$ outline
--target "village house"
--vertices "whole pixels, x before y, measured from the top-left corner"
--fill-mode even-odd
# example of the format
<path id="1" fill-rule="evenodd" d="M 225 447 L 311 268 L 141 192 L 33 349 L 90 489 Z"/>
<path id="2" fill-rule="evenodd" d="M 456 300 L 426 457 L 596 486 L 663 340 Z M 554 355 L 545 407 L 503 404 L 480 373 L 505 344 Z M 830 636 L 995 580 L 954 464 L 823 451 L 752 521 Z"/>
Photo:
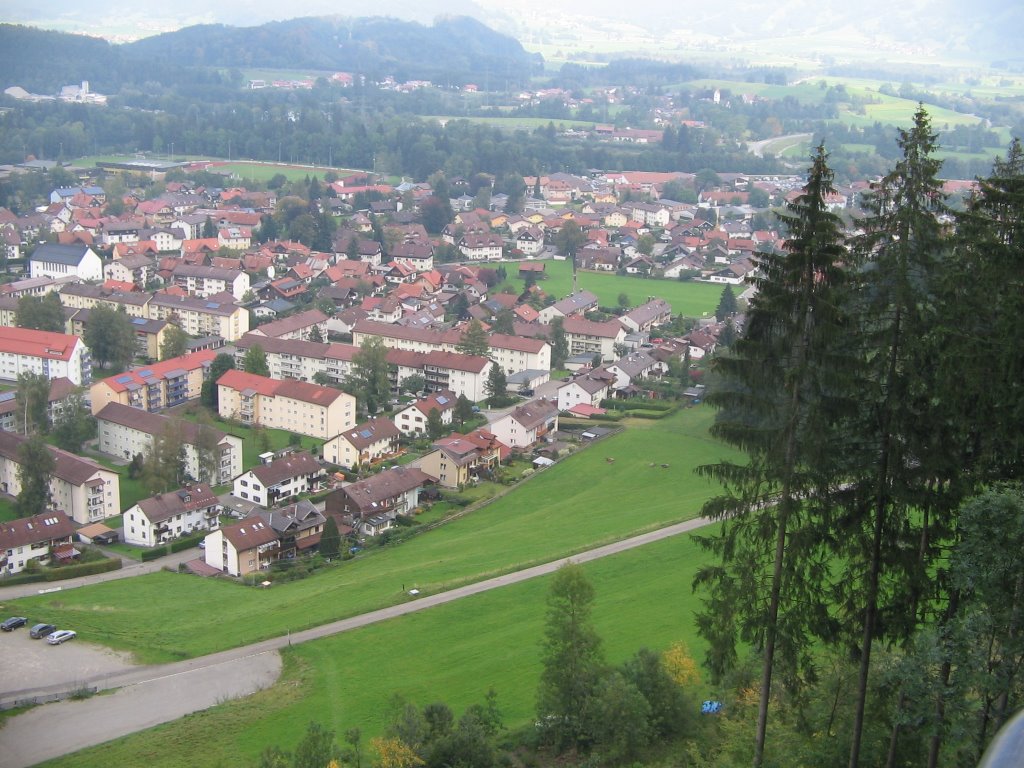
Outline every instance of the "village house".
<path id="1" fill-rule="evenodd" d="M 389 349 L 387 355 L 387 361 L 394 369 L 394 389 L 403 390 L 403 383 L 409 376 L 420 375 L 425 378 L 427 391 L 439 393 L 451 392 L 453 400 L 462 395 L 474 403 L 486 397 L 485 387 L 493 363 L 489 358 L 446 351 L 416 352 L 399 349 Z"/>
<path id="2" fill-rule="evenodd" d="M 548 324 L 556 317 L 566 318 L 571 317 L 583 317 L 585 313 L 598 308 L 598 297 L 589 291 L 581 290 L 540 310 L 539 323 Z"/>
<path id="3" fill-rule="evenodd" d="M 671 305 L 663 299 L 653 298 L 645 303 L 620 316 L 619 320 L 628 332 L 633 333 L 644 331 L 648 331 L 653 327 L 670 322 L 672 318 L 672 312 Z"/>
<path id="4" fill-rule="evenodd" d="M 250 287 L 250 278 L 247 272 L 210 266 L 180 263 L 172 270 L 172 277 L 175 284 L 185 289 L 190 295 L 202 298 L 223 293 L 230 293 L 236 301 L 241 301 Z"/>
<path id="5" fill-rule="evenodd" d="M 402 434 L 410 436 L 426 435 L 429 415 L 432 410 L 436 410 L 438 414 L 442 425 L 449 426 L 452 422 L 457 396 L 451 389 L 444 389 L 416 399 L 411 403 L 395 412 L 393 418 L 395 424 Z"/>
<path id="6" fill-rule="evenodd" d="M 544 399 L 538 399 L 516 407 L 489 424 L 488 429 L 501 442 L 515 449 L 525 449 L 531 447 L 558 428 L 558 409 L 556 404 Z"/>
<path id="7" fill-rule="evenodd" d="M 236 477 L 233 483 L 232 495 L 263 507 L 270 507 L 304 493 L 313 492 L 318 486 L 323 470 L 319 462 L 309 452 L 294 452 L 274 459 L 268 458 L 267 463 L 263 463 Z"/>
<path id="8" fill-rule="evenodd" d="M 433 443 L 433 450 L 422 457 L 419 462 L 419 467 L 426 473 L 436 478 L 439 485 L 449 488 L 460 488 L 482 476 L 489 476 L 510 453 L 510 449 L 499 441 L 493 434 L 484 430 L 476 430 L 466 435 L 454 433 Z"/>
<path id="9" fill-rule="evenodd" d="M 617 319 L 601 322 L 596 322 L 573 316 L 567 318 L 562 322 L 571 355 L 585 354 L 592 356 L 600 355 L 601 361 L 611 361 L 617 359 L 616 346 L 624 343 L 626 336 L 625 328 Z"/>
<path id="10" fill-rule="evenodd" d="M 255 516 L 229 526 L 215 530 L 205 538 L 204 557 L 206 564 L 225 574 L 238 577 L 269 569 L 271 564 L 280 557 L 281 542 L 276 530 L 261 517 Z"/>
<path id="11" fill-rule="evenodd" d="M 279 542 L 279 559 L 290 559 L 302 555 L 309 554 L 319 546 L 326 521 L 325 517 L 310 500 L 303 499 L 293 504 L 259 513 L 259 517 L 266 521 L 277 535 Z"/>
<path id="12" fill-rule="evenodd" d="M 51 423 L 56 423 L 63 414 L 69 398 L 80 390 L 65 376 L 50 380 L 50 385 L 46 408 L 47 416 Z M 18 402 L 16 389 L 0 393 L 0 429 L 12 432 L 18 431 L 24 419 L 24 405 Z"/>
<path id="13" fill-rule="evenodd" d="M 29 517 L 0 522 L 0 575 L 12 575 L 21 573 L 29 563 L 36 562 L 42 565 L 48 564 L 52 557 L 75 554 L 72 545 L 75 527 L 71 519 L 61 511 L 49 511 Z"/>
<path id="14" fill-rule="evenodd" d="M 219 524 L 218 514 L 222 508 L 218 498 L 207 484 L 199 483 L 166 493 L 161 493 L 140 501 L 124 512 L 124 543 L 147 547 L 161 546 L 184 535 L 203 530 L 214 530 Z"/>
<path id="15" fill-rule="evenodd" d="M 365 535 L 377 535 L 392 527 L 398 515 L 411 515 L 419 505 L 419 492 L 435 479 L 419 469 L 411 467 L 395 467 L 342 487 L 328 495 L 326 501 L 326 512 L 336 518 L 340 525 L 346 525 Z"/>
<path id="16" fill-rule="evenodd" d="M 326 441 L 323 447 L 324 460 L 333 464 L 354 470 L 367 467 L 380 461 L 394 457 L 402 453 L 399 441 L 401 433 L 393 421 L 385 417 L 379 417 L 357 425 Z"/>

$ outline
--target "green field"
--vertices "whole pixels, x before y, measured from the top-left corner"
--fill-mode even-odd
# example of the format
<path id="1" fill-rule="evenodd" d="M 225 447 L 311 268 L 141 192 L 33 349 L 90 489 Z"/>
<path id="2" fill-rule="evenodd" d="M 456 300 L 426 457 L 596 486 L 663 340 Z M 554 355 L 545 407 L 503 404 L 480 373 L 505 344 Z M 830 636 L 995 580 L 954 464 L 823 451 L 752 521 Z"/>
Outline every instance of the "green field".
<path id="1" fill-rule="evenodd" d="M 258 590 L 222 580 L 206 580 L 178 574 L 159 573 L 11 602 L 5 610 L 74 627 L 82 639 L 133 652 L 141 662 L 162 662 L 206 654 L 373 610 L 408 599 L 401 589 L 415 587 L 428 594 L 567 555 L 695 516 L 714 488 L 692 472 L 696 466 L 736 455 L 706 434 L 713 412 L 703 408 L 684 411 L 658 422 L 641 422 L 537 475 L 501 499 L 430 534 L 415 538 L 392 548 L 379 548 L 318 577 Z"/>
<path id="2" fill-rule="evenodd" d="M 446 701 L 458 715 L 469 704 L 481 703 L 489 687 L 494 687 L 507 728 L 521 727 L 531 722 L 540 667 L 539 648 L 549 576 L 483 594 L 415 614 L 299 646 L 285 652 L 285 672 L 273 689 L 95 748 L 45 764 L 81 768 L 145 764 L 151 768 L 242 766 L 255 764 L 259 751 L 274 743 L 292 749 L 310 720 L 320 722 L 340 735 L 353 726 L 362 728 L 364 743 L 382 731 L 391 698 L 397 693 L 420 706 L 436 701 Z M 680 536 L 583 566 L 596 591 L 594 619 L 608 662 L 619 663 L 643 646 L 662 651 L 678 639 L 686 642 L 697 659 L 704 653 L 691 619 L 698 601 L 691 589 L 692 576 L 704 556 L 688 536 Z M 712 692 L 701 689 L 691 693 L 698 700 Z"/>
<path id="3" fill-rule="evenodd" d="M 617 307 L 619 293 L 625 293 L 633 307 L 646 302 L 649 297 L 663 298 L 671 305 L 673 313 L 691 317 L 702 317 L 714 312 L 722 293 L 723 287 L 715 284 L 644 278 L 636 276 L 622 276 L 606 273 L 578 271 L 578 288 L 591 291 L 598 296 L 601 306 Z M 545 260 L 547 277 L 538 284 L 545 292 L 560 299 L 572 293 L 572 270 L 570 261 Z M 510 275 L 515 275 L 515 267 L 510 265 L 507 269 Z M 521 281 L 513 280 L 517 288 L 521 285 Z"/>

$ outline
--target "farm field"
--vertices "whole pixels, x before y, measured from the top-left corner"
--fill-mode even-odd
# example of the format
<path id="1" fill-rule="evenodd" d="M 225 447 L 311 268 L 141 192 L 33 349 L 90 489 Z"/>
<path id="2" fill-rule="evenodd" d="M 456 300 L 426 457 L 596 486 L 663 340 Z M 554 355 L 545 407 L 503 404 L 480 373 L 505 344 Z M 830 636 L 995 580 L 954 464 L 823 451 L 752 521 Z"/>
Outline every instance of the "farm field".
<path id="1" fill-rule="evenodd" d="M 673 313 L 693 317 L 700 317 L 714 312 L 724 287 L 717 284 L 656 279 L 583 271 L 578 271 L 578 288 L 591 291 L 598 296 L 602 306 L 617 306 L 619 293 L 625 293 L 633 306 L 644 303 L 651 296 L 664 299 L 670 303 Z M 572 267 L 568 260 L 545 260 L 547 278 L 538 282 L 539 287 L 552 296 L 562 298 L 572 293 Z M 515 274 L 514 265 L 506 268 L 510 275 Z M 514 283 L 518 289 L 520 283 L 517 279 Z"/>
<path id="2" fill-rule="evenodd" d="M 433 593 L 567 555 L 698 515 L 702 503 L 715 491 L 711 483 L 693 474 L 696 466 L 738 455 L 707 435 L 713 412 L 706 407 L 681 411 L 661 421 L 640 422 L 538 474 L 495 502 L 430 534 L 367 553 L 317 577 L 260 590 L 221 580 L 208 580 L 165 572 L 10 602 L 7 611 L 76 628 L 83 639 L 134 653 L 141 663 L 158 663 L 207 654 L 373 610 L 409 599 L 402 588 Z"/>
<path id="3" fill-rule="evenodd" d="M 238 766 L 254 765 L 259 753 L 270 744 L 292 749 L 311 720 L 319 722 L 341 736 L 347 728 L 360 727 L 364 744 L 381 732 L 395 694 L 421 706 L 437 701 L 447 702 L 458 716 L 469 705 L 482 703 L 489 687 L 495 690 L 506 727 L 517 728 L 531 723 L 540 668 L 540 647 L 549 577 L 544 577 L 347 633 L 295 647 L 285 653 L 284 673 L 275 687 L 243 700 L 230 702 L 179 721 L 44 764 L 52 767 L 85 768 L 144 763 L 151 768 Z M 704 555 L 688 536 L 680 536 L 582 566 L 595 588 L 594 619 L 608 661 L 617 665 L 643 646 L 660 651 L 681 639 L 698 660 L 704 651 L 694 629 L 693 615 L 700 602 L 691 589 L 692 578 Z M 691 692 L 696 701 L 713 692 L 701 689 Z"/>

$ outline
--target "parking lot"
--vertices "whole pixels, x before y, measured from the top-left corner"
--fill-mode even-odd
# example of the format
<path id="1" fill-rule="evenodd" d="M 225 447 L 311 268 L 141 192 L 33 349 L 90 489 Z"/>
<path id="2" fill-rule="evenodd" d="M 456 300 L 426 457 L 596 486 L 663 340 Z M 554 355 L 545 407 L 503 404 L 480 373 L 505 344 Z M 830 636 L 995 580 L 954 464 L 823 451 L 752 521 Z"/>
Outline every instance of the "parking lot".
<path id="1" fill-rule="evenodd" d="M 9 692 L 37 688 L 64 683 L 70 680 L 86 679 L 123 670 L 132 666 L 128 655 L 88 644 L 81 635 L 60 645 L 49 645 L 45 639 L 30 639 L 29 628 L 36 621 L 30 621 L 27 626 L 8 632 L 0 632 L 0 692 Z"/>

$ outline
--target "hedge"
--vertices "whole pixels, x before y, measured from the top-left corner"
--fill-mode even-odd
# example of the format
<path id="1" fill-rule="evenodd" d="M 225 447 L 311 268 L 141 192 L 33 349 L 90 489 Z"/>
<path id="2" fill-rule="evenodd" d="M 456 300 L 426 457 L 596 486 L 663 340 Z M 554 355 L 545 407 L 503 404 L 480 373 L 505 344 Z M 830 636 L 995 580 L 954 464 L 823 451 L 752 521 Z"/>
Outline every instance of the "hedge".
<path id="1" fill-rule="evenodd" d="M 637 410 L 667 412 L 674 410 L 677 406 L 673 403 L 667 403 L 654 400 L 628 400 L 608 399 L 606 398 L 599 403 L 601 408 L 623 411 L 632 411 Z"/>
<path id="2" fill-rule="evenodd" d="M 179 538 L 170 542 L 168 546 L 171 553 L 173 553 L 198 546 L 199 542 L 205 539 L 205 533 Z"/>
<path id="3" fill-rule="evenodd" d="M 44 571 L 43 576 L 44 580 L 49 582 L 62 580 L 112 571 L 121 569 L 122 561 L 118 558 L 110 558 L 71 565 Z"/>
<path id="4" fill-rule="evenodd" d="M 168 553 L 166 546 L 162 546 L 156 548 L 144 550 L 141 553 L 141 559 L 144 563 L 167 555 Z"/>

